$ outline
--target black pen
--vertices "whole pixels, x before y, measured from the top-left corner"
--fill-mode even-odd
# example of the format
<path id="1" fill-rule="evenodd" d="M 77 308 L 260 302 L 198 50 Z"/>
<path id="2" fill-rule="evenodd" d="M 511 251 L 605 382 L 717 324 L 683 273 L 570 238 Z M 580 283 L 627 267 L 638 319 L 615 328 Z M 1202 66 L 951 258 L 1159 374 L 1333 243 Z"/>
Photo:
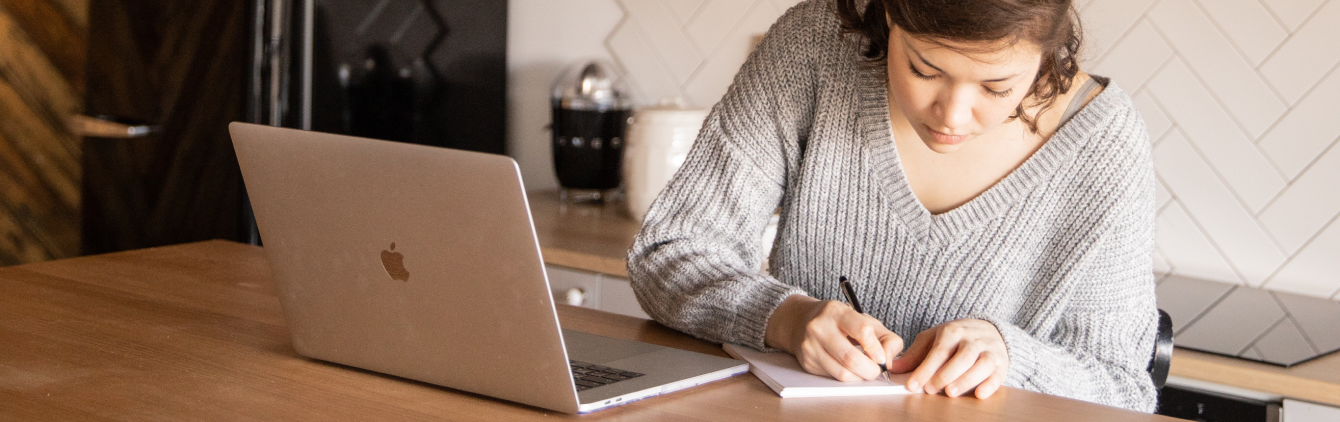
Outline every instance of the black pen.
<path id="1" fill-rule="evenodd" d="M 856 312 L 864 314 L 863 307 L 858 303 L 857 296 L 852 285 L 848 280 L 846 276 L 839 276 L 840 286 L 843 293 L 852 307 Z M 892 386 L 892 382 L 887 370 L 886 364 L 881 361 L 878 365 L 882 373 L 886 378 L 886 379 Z"/>

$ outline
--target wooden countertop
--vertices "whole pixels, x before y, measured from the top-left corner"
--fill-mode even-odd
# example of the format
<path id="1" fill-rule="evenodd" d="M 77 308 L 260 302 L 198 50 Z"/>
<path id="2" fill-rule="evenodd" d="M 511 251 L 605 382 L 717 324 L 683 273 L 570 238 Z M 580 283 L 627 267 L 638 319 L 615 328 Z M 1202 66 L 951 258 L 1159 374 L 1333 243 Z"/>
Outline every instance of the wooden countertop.
<path id="1" fill-rule="evenodd" d="M 1340 353 L 1335 353 L 1289 368 L 1178 348 L 1174 352 L 1170 369 L 1170 375 L 1298 399 L 1340 407 Z"/>
<path id="2" fill-rule="evenodd" d="M 530 193 L 530 204 L 544 258 L 547 263 L 627 278 L 626 252 L 640 226 L 623 209 L 622 205 L 561 204 L 555 191 L 541 191 Z M 1340 406 L 1340 353 L 1334 353 L 1323 358 L 1289 368 L 1214 355 L 1178 348 L 1174 354 L 1170 370 L 1171 375 L 1326 404 Z"/>
<path id="3" fill-rule="evenodd" d="M 640 227 L 640 223 L 633 220 L 624 209 L 623 204 L 572 204 L 560 202 L 556 191 L 539 191 L 528 194 L 534 224 L 544 259 L 547 263 L 627 278 L 626 258 L 628 249 Z"/>
<path id="4" fill-rule="evenodd" d="M 894 396 L 783 400 L 752 375 L 743 375 L 585 415 L 568 415 L 298 356 L 292 347 L 263 249 L 226 241 L 212 241 L 0 268 L 0 406 L 5 420 L 433 420 L 483 421 L 506 420 L 774 420 L 1054 421 L 1169 421 L 1173 419 L 1005 387 L 988 400 L 919 394 Z M 694 339 L 651 321 L 562 305 L 557 312 L 565 328 L 724 356 L 720 346 Z"/>

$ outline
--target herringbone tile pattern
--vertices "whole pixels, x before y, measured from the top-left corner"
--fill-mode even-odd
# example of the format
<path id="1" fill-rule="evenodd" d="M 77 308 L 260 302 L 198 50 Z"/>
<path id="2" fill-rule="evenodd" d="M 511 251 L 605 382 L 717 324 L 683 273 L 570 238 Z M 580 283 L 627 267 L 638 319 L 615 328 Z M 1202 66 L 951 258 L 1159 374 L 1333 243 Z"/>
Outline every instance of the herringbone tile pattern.
<path id="1" fill-rule="evenodd" d="M 765 32 L 779 16 L 800 0 L 617 0 L 626 15 L 606 40 L 606 47 L 618 63 L 626 69 L 633 88 L 644 102 L 653 103 L 667 97 L 679 97 L 698 107 L 711 107 L 723 95 L 752 46 L 754 36 Z"/>
<path id="2" fill-rule="evenodd" d="M 1080 8 L 1088 33 L 1086 70 L 1111 77 L 1135 98 L 1154 140 L 1160 192 L 1157 271 L 1333 299 L 1340 291 L 1340 149 L 1334 147 L 1340 135 L 1340 75 L 1335 70 L 1340 59 L 1340 0 L 1089 0 Z"/>

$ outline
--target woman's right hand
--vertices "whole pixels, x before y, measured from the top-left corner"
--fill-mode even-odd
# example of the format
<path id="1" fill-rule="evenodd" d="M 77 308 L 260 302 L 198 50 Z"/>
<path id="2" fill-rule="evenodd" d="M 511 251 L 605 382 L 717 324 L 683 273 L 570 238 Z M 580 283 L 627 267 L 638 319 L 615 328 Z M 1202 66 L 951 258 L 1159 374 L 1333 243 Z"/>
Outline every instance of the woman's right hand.
<path id="1" fill-rule="evenodd" d="M 765 341 L 768 346 L 778 348 L 793 354 L 804 369 L 813 374 L 830 376 L 844 382 L 875 379 L 880 376 L 879 363 L 890 364 L 903 348 L 903 339 L 883 326 L 881 322 L 871 316 L 859 313 L 844 303 L 835 301 L 823 301 L 802 295 L 791 295 L 775 310 L 766 327 Z"/>

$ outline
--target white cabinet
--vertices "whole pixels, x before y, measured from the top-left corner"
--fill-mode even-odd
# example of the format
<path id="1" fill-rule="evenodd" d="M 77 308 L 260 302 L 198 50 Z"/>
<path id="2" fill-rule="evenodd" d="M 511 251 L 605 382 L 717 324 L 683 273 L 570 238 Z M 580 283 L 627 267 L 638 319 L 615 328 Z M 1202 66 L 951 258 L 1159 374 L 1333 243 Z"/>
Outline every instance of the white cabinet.
<path id="1" fill-rule="evenodd" d="M 554 265 L 546 265 L 551 291 L 557 303 L 564 303 L 626 315 L 644 318 L 650 318 L 642 310 L 627 279 Z"/>
<path id="2" fill-rule="evenodd" d="M 1282 422 L 1333 422 L 1340 421 L 1340 408 L 1333 407 L 1288 399 L 1283 400 L 1283 415 Z"/>

